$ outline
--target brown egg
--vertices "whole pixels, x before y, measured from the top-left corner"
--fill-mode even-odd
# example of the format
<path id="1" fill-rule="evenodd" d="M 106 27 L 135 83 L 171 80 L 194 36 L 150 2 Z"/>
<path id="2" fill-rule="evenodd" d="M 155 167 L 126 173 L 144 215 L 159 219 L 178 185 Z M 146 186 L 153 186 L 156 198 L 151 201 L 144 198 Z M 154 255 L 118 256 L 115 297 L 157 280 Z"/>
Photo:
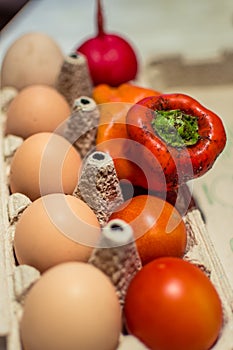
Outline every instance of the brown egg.
<path id="1" fill-rule="evenodd" d="M 81 263 L 65 263 L 52 268 L 43 274 L 29 292 L 25 300 L 24 309 L 20 325 L 20 330 L 22 342 L 25 350 L 115 350 L 118 345 L 121 328 L 121 310 L 115 290 L 108 277 L 95 267 L 89 264 Z"/>
<path id="2" fill-rule="evenodd" d="M 52 132 L 70 116 L 71 110 L 65 98 L 54 88 L 43 85 L 32 85 L 20 91 L 10 104 L 7 112 L 6 129 L 6 134 L 11 134 L 22 137 L 24 139 L 36 133 L 43 132 Z"/>
<path id="3" fill-rule="evenodd" d="M 21 36 L 10 45 L 3 59 L 1 73 L 1 83 L 2 87 L 7 86 L 12 86 L 19 90 L 27 86 L 35 84 L 42 84 L 54 86 L 62 64 L 64 59 L 64 55 L 61 49 L 55 40 L 51 37 L 43 33 L 37 32 L 30 32 Z"/>
<path id="4" fill-rule="evenodd" d="M 27 207 L 17 222 L 16 227 L 14 241 L 14 247 L 17 260 L 19 264 L 26 264 L 35 267 L 42 273 L 49 268 L 60 263 L 70 261 L 81 261 L 86 262 L 90 257 L 93 247 L 97 245 L 100 235 L 100 226 L 96 216 L 86 203 L 73 196 L 55 193 L 39 198 Z"/>
<path id="5" fill-rule="evenodd" d="M 81 159 L 79 154 L 73 146 L 63 137 L 53 133 L 39 133 L 31 136 L 25 140 L 17 150 L 12 159 L 10 173 L 10 188 L 12 193 L 19 192 L 29 197 L 32 201 L 43 195 L 51 193 L 59 193 L 72 194 L 77 184 L 79 171 L 81 164 Z"/>

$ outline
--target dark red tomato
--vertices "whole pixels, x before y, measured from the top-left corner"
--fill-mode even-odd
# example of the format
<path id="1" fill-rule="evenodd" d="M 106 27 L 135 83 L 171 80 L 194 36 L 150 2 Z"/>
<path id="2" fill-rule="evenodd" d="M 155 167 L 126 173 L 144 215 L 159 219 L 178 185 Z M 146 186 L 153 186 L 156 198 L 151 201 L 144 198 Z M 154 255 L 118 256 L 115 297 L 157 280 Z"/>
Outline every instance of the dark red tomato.
<path id="1" fill-rule="evenodd" d="M 197 267 L 190 263 L 181 259 L 172 257 L 159 258 L 144 266 L 136 275 L 131 282 L 127 292 L 124 310 L 127 330 L 132 334 L 137 337 L 151 350 L 206 350 L 210 348 L 216 340 L 222 326 L 223 319 L 221 303 L 220 299 L 213 285 L 206 275 Z"/>

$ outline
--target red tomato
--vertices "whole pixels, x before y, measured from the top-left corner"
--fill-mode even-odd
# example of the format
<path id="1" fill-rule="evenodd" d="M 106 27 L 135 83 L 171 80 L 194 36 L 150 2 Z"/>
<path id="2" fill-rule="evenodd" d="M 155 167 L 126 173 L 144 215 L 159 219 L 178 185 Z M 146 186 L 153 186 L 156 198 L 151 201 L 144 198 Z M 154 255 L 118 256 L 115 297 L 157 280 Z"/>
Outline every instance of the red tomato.
<path id="1" fill-rule="evenodd" d="M 135 336 L 139 338 L 144 344 L 152 350 L 206 350 L 210 348 L 217 338 L 221 328 L 223 320 L 221 302 L 219 297 L 213 285 L 208 278 L 199 268 L 188 262 L 178 258 L 170 257 L 165 258 L 159 258 L 144 266 L 136 275 L 131 282 L 127 292 L 124 309 L 127 330 Z"/>

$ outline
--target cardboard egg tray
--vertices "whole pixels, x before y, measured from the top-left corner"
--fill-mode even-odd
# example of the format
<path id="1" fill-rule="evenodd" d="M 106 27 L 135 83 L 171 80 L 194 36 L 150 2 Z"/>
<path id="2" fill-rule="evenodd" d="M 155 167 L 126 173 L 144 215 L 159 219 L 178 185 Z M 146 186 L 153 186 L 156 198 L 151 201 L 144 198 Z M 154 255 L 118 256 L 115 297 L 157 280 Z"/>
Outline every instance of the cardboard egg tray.
<path id="1" fill-rule="evenodd" d="M 26 265 L 18 266 L 16 264 L 13 251 L 13 244 L 15 224 L 21 213 L 30 203 L 27 197 L 19 194 L 15 195 L 10 195 L 8 184 L 8 178 L 10 159 L 13 154 L 22 141 L 18 137 L 4 136 L 4 126 L 5 118 L 4 111 L 2 111 L 0 121 L 0 212 L 0 276 L 1 280 L 0 287 L 0 350 L 22 350 L 19 332 L 19 324 L 23 309 L 24 298 L 31 285 L 40 278 L 40 274 L 35 268 Z M 208 233 L 200 211 L 193 205 L 184 216 L 185 221 L 188 233 L 188 240 L 187 249 L 184 258 L 200 267 L 208 276 L 216 288 L 221 299 L 224 315 L 224 324 L 217 340 L 211 350 L 233 350 L 233 295 L 231 286 Z M 122 334 L 119 340 L 119 347 L 115 350 L 146 350 L 147 348 L 133 336 Z"/>

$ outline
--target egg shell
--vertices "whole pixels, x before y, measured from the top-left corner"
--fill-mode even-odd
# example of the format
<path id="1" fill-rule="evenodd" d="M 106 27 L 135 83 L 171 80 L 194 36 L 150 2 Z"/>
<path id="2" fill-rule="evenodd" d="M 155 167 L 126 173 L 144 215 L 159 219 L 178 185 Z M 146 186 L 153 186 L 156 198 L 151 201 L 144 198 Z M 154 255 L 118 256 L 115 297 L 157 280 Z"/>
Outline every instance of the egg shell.
<path id="1" fill-rule="evenodd" d="M 117 347 L 121 329 L 121 312 L 119 303 L 113 286 L 107 276 L 95 267 L 89 264 L 81 263 L 64 263 L 48 270 L 32 288 L 26 297 L 23 315 L 20 326 L 22 342 L 25 350 L 103 350 L 115 350 Z"/>
<path id="2" fill-rule="evenodd" d="M 54 88 L 44 85 L 32 85 L 21 90 L 11 103 L 7 111 L 6 128 L 6 134 L 11 134 L 22 137 L 24 139 L 36 133 L 43 132 L 52 132 L 58 128 L 71 114 L 71 110 L 65 98 Z"/>
<path id="3" fill-rule="evenodd" d="M 3 59 L 1 73 L 1 86 L 12 86 L 19 90 L 27 86 L 35 84 L 42 84 L 54 86 L 62 65 L 64 59 L 64 55 L 61 49 L 55 40 L 47 34 L 39 32 L 28 32 L 17 39 L 10 45 Z"/>
<path id="4" fill-rule="evenodd" d="M 26 264 L 35 267 L 42 273 L 49 268 L 63 262 L 70 261 L 87 261 L 92 253 L 93 247 L 97 245 L 100 235 L 100 226 L 96 216 L 86 203 L 75 197 L 70 195 L 58 194 L 51 194 L 46 196 L 39 198 L 26 208 L 16 225 L 14 241 L 14 248 L 16 257 L 19 264 Z"/>
<path id="5" fill-rule="evenodd" d="M 79 171 L 81 166 L 81 157 L 74 147 L 63 137 L 54 133 L 37 133 L 26 139 L 17 150 L 14 155 L 11 163 L 9 181 L 10 179 L 10 188 L 12 193 L 19 192 L 27 196 L 33 201 L 43 195 L 51 193 L 59 193 L 72 194 L 78 182 Z"/>

